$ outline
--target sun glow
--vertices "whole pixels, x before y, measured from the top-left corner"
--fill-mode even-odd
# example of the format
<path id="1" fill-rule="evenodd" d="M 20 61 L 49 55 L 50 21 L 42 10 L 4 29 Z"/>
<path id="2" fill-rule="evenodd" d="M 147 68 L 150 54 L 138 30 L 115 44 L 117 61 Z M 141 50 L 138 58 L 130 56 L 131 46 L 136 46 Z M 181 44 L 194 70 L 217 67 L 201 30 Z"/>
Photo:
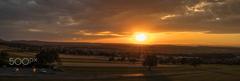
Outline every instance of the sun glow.
<path id="1" fill-rule="evenodd" d="M 147 41 L 149 37 L 148 37 L 147 33 L 143 33 L 141 32 L 139 33 L 135 33 L 134 38 L 136 43 L 146 43 L 146 41 Z"/>
<path id="2" fill-rule="evenodd" d="M 143 34 L 137 34 L 135 37 L 136 41 L 142 42 L 146 40 L 147 38 L 147 36 L 146 35 L 142 33 Z"/>

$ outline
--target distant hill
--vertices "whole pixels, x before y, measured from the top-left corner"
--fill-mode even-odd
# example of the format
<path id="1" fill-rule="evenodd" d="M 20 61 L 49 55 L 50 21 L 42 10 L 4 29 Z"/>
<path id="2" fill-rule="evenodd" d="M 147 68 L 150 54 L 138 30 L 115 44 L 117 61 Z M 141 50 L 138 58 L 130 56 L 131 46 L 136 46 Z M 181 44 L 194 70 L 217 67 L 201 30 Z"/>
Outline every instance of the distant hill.
<path id="1" fill-rule="evenodd" d="M 151 51 L 151 52 L 159 54 L 224 54 L 240 54 L 240 48 L 238 47 L 226 47 L 208 46 L 187 46 L 169 45 L 146 45 L 128 44 L 109 43 L 93 43 L 75 42 L 50 42 L 40 41 L 30 40 L 32 41 L 24 40 L 19 40 L 15 41 L 10 41 L 9 44 L 22 44 L 25 46 L 45 46 L 50 47 L 48 46 L 55 47 L 64 47 L 77 48 L 81 48 L 86 49 L 84 48 L 91 49 L 95 49 L 109 51 L 116 50 L 123 51 L 127 51 L 131 50 L 132 51 L 136 51 L 140 49 L 145 50 Z"/>
<path id="2" fill-rule="evenodd" d="M 7 42 L 5 40 L 1 39 L 0 38 L 0 42 Z"/>
<path id="3" fill-rule="evenodd" d="M 15 41 L 10 41 L 10 43 L 21 44 L 31 45 L 42 46 L 47 46 L 45 45 L 50 46 L 87 46 L 90 45 L 88 46 L 97 45 L 96 43 L 92 43 L 80 42 L 48 42 L 44 41 L 32 40 L 13 40 Z"/>

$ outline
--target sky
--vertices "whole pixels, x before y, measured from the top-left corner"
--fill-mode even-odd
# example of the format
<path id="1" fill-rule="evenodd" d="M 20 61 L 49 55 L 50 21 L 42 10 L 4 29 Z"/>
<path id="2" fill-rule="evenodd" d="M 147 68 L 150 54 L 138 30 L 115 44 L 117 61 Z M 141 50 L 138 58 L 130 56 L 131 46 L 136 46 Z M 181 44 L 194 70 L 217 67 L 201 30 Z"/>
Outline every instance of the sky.
<path id="1" fill-rule="evenodd" d="M 240 46 L 240 8 L 240 0 L 0 0 L 0 38 L 7 40 L 37 40 L 46 41 L 69 42 L 88 42 L 111 43 L 137 43 L 132 36 L 137 32 L 145 32 L 148 36 L 147 44 L 169 44 L 204 45 L 217 45 L 236 46 Z"/>

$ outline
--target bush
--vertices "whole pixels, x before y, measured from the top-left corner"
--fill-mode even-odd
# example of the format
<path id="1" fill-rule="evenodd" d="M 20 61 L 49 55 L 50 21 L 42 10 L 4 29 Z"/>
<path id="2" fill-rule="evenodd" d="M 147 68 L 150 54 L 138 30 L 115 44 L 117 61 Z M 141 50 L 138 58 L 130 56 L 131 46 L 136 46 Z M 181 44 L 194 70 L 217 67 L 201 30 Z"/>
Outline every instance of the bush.
<path id="1" fill-rule="evenodd" d="M 8 64 L 9 54 L 7 52 L 3 51 L 1 51 L 0 54 L 0 66 L 3 66 Z"/>
<path id="2" fill-rule="evenodd" d="M 158 62 L 158 57 L 157 59 L 156 55 L 150 55 L 146 56 L 146 57 L 143 63 L 144 64 L 142 65 L 147 67 L 149 71 L 151 71 L 153 67 L 157 66 Z"/>
<path id="3" fill-rule="evenodd" d="M 52 64 L 56 62 L 59 63 L 60 63 L 60 61 L 59 54 L 54 50 L 44 50 L 40 51 L 36 56 L 37 60 L 37 63 L 36 63 L 38 67 L 48 67 L 52 65 Z"/>

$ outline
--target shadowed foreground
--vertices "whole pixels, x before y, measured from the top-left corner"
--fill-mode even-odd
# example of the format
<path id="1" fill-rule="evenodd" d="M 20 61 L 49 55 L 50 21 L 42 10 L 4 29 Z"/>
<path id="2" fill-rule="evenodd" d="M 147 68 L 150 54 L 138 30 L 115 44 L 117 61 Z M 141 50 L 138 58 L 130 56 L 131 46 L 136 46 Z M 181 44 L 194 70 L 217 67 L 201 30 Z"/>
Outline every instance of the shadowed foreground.
<path id="1" fill-rule="evenodd" d="M 240 75 L 240 66 L 236 66 L 216 65 L 203 65 L 199 67 L 195 68 L 192 67 L 187 65 L 160 65 L 160 67 L 154 69 L 154 71 L 150 72 L 146 71 L 144 68 L 140 67 L 63 67 L 65 71 L 66 72 L 60 72 L 48 74 L 35 74 L 24 72 L 26 73 L 20 73 L 22 72 L 16 73 L 12 72 L 0 71 L 2 72 L 0 78 L 1 81 L 17 81 L 15 80 L 22 81 L 74 81 L 239 81 L 240 79 L 238 76 Z"/>

